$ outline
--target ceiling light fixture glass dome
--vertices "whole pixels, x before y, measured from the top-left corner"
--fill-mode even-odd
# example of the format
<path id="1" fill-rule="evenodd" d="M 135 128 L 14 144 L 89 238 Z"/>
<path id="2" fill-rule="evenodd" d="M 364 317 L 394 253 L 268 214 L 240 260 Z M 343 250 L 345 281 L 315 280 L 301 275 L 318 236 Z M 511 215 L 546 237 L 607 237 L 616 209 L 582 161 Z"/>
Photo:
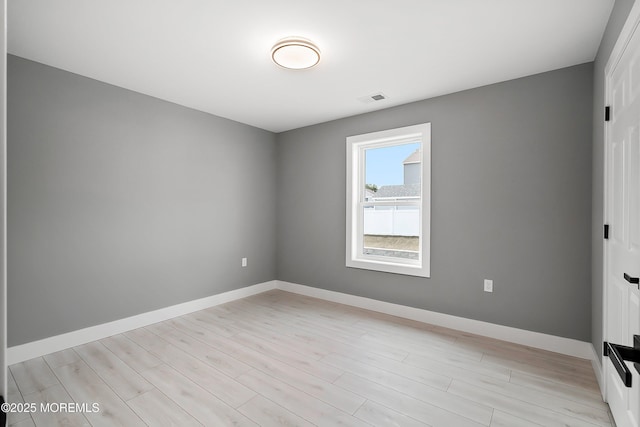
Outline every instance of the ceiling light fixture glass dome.
<path id="1" fill-rule="evenodd" d="M 290 69 L 306 69 L 315 66 L 320 60 L 320 50 L 314 43 L 307 39 L 299 37 L 288 37 L 277 42 L 272 48 L 271 52 L 272 60 L 279 66 Z"/>

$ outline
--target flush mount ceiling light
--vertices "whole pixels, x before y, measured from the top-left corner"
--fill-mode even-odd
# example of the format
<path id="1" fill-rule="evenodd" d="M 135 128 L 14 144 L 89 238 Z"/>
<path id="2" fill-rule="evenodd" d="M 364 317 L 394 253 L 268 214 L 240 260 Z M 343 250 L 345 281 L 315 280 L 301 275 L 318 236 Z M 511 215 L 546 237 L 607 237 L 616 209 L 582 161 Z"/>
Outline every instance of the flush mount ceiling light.
<path id="1" fill-rule="evenodd" d="M 288 37 L 277 42 L 272 48 L 271 52 L 272 60 L 279 66 L 290 69 L 304 69 L 314 67 L 320 60 L 320 50 L 314 43 L 309 40 L 299 37 Z"/>

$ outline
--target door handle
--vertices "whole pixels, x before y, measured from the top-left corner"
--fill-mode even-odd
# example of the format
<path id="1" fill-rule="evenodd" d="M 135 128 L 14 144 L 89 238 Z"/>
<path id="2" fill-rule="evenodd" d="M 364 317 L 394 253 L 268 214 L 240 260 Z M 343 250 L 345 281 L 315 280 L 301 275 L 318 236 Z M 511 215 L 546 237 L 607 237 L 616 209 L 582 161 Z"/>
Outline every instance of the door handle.
<path id="1" fill-rule="evenodd" d="M 631 284 L 636 284 L 636 285 L 640 284 L 640 278 L 631 276 L 626 273 L 623 274 L 625 280 Z"/>
<path id="2" fill-rule="evenodd" d="M 630 347 L 621 345 L 604 342 L 604 355 L 608 356 L 626 387 L 632 387 L 632 374 L 628 367 L 624 362 L 625 360 L 634 362 L 635 369 L 640 373 L 640 335 L 634 335 L 634 346 Z"/>

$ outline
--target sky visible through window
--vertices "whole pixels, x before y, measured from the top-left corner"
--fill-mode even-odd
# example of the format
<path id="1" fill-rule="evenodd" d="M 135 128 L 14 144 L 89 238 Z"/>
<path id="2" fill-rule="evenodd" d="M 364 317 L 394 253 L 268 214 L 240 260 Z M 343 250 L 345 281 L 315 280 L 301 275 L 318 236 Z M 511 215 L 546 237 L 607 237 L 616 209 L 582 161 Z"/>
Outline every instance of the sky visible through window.
<path id="1" fill-rule="evenodd" d="M 394 146 L 371 149 L 367 149 L 365 155 L 365 180 L 367 184 L 375 184 L 379 188 L 386 185 L 400 185 L 404 183 L 404 174 L 403 161 L 416 150 L 420 147 L 420 143 L 411 143 Z"/>

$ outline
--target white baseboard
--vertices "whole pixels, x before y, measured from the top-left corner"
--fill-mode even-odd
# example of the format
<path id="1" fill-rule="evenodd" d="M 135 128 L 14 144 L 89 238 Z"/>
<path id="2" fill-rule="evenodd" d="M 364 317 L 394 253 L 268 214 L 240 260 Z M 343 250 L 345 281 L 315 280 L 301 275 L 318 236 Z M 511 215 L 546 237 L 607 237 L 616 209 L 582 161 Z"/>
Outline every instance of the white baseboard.
<path id="1" fill-rule="evenodd" d="M 7 364 L 10 365 L 97 340 L 190 313 L 267 291 L 276 288 L 276 281 L 270 281 L 179 304 L 102 324 L 20 345 L 7 348 Z"/>
<path id="2" fill-rule="evenodd" d="M 493 338 L 568 355 L 585 359 L 593 360 L 594 354 L 593 346 L 589 343 L 573 339 L 566 338 L 465 318 L 381 301 L 282 281 L 276 281 L 278 289 L 317 298 L 396 316 Z"/>
<path id="3" fill-rule="evenodd" d="M 600 362 L 591 343 L 484 322 L 362 297 L 283 281 L 274 280 L 168 307 L 110 322 L 16 346 L 7 349 L 7 361 L 8 365 L 17 363 L 135 329 L 207 308 L 267 291 L 277 289 L 392 315 L 524 345 L 591 360 L 599 383 L 601 384 L 602 371 Z"/>
<path id="4" fill-rule="evenodd" d="M 600 389 L 602 393 L 604 399 L 605 398 L 604 391 L 605 391 L 604 380 L 603 359 L 592 344 L 591 348 L 592 350 L 592 356 L 591 360 L 593 369 Z"/>

